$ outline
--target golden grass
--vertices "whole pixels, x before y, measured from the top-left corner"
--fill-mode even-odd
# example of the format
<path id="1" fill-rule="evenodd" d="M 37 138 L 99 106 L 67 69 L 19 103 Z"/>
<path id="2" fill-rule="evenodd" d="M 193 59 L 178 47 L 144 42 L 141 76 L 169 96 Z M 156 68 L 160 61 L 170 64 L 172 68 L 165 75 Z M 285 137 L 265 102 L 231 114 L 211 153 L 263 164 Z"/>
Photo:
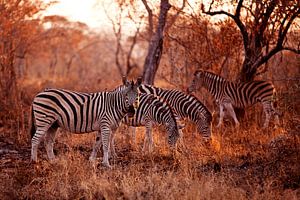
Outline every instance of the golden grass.
<path id="1" fill-rule="evenodd" d="M 132 142 L 128 143 L 124 134 L 118 134 L 116 138 L 116 145 L 118 158 L 111 160 L 112 169 L 107 169 L 101 166 L 102 155 L 98 155 L 99 159 L 97 165 L 93 165 L 88 160 L 95 134 L 72 135 L 61 132 L 58 136 L 55 148 L 57 159 L 53 164 L 47 161 L 43 144 L 39 152 L 39 163 L 34 165 L 29 163 L 30 145 L 22 148 L 23 153 L 16 147 L 18 154 L 12 155 L 5 154 L 5 158 L 10 160 L 5 162 L 1 159 L 1 172 L 0 199 L 121 199 L 267 199 L 299 199 L 300 159 L 299 153 L 300 145 L 300 135 L 291 135 L 283 128 L 271 130 L 267 133 L 261 132 L 254 124 L 251 130 L 242 130 L 237 131 L 230 127 L 222 129 L 226 131 L 215 130 L 211 145 L 202 143 L 201 136 L 194 134 L 193 127 L 189 125 L 185 130 L 184 141 L 185 147 L 180 148 L 176 157 L 172 156 L 165 141 L 164 133 L 155 131 L 155 150 L 151 153 L 143 153 L 141 149 L 143 138 L 142 130 L 139 128 L 136 150 Z"/>

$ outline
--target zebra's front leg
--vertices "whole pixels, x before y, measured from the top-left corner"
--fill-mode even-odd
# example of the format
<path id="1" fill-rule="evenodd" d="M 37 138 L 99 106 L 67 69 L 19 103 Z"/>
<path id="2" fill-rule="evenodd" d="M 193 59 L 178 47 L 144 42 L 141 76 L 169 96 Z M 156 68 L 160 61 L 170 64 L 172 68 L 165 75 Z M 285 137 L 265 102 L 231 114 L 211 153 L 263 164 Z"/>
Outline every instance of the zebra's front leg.
<path id="1" fill-rule="evenodd" d="M 130 132 L 129 130 L 130 133 L 131 131 L 131 136 L 133 140 L 135 147 L 137 143 L 136 136 L 136 127 L 130 126 L 129 127 Z"/>
<path id="2" fill-rule="evenodd" d="M 264 129 L 268 127 L 271 116 L 271 112 L 272 108 L 271 107 L 271 103 L 269 102 L 264 102 L 263 105 L 263 109 L 265 113 L 265 121 L 263 126 L 263 130 Z"/>
<path id="3" fill-rule="evenodd" d="M 89 158 L 90 161 L 95 161 L 97 156 L 97 154 L 99 150 L 100 149 L 102 144 L 101 131 L 98 131 L 96 136 L 96 140 L 91 154 Z"/>
<path id="4" fill-rule="evenodd" d="M 148 151 L 152 151 L 153 145 L 152 129 L 152 124 L 150 123 L 148 123 L 145 125 L 146 129 L 146 133 L 144 141 L 144 145 L 142 150 L 145 151 L 147 144 L 148 146 Z"/>
<path id="5" fill-rule="evenodd" d="M 115 138 L 115 134 L 116 130 L 112 130 L 110 140 L 110 145 L 109 158 L 117 158 L 117 155 L 115 149 L 115 142 L 114 144 Z"/>
<path id="6" fill-rule="evenodd" d="M 217 126 L 218 128 L 221 127 L 223 121 L 224 115 L 224 107 L 222 103 L 221 102 L 219 107 L 220 109 L 220 114 L 219 121 Z"/>
<path id="7" fill-rule="evenodd" d="M 103 148 L 103 159 L 102 164 L 106 167 L 111 168 L 111 166 L 110 166 L 108 158 L 109 158 L 110 141 L 111 134 L 111 130 L 109 126 L 102 126 L 101 129 L 102 142 Z"/>
<path id="8" fill-rule="evenodd" d="M 236 127 L 239 127 L 240 124 L 237 118 L 233 107 L 231 103 L 227 103 L 226 102 L 225 107 L 233 119 L 234 119 Z"/>

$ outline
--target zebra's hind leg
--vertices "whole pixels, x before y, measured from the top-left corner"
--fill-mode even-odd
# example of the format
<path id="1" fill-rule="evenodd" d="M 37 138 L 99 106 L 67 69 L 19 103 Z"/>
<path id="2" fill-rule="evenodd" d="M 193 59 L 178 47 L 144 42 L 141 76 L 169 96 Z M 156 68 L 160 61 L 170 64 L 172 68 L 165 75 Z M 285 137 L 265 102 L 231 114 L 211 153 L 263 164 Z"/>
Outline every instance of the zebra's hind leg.
<path id="1" fill-rule="evenodd" d="M 96 140 L 94 145 L 93 148 L 92 152 L 89 158 L 90 161 L 95 161 L 97 156 L 98 151 L 101 147 L 102 144 L 101 131 L 98 131 L 96 135 Z"/>
<path id="2" fill-rule="evenodd" d="M 223 121 L 224 115 L 224 107 L 222 103 L 221 102 L 219 107 L 220 109 L 220 114 L 219 121 L 217 127 L 221 127 Z"/>
<path id="3" fill-rule="evenodd" d="M 58 128 L 59 127 L 55 124 L 53 125 L 51 126 L 53 127 L 50 127 L 45 136 L 45 140 L 44 140 L 46 152 L 47 152 L 48 159 L 51 161 L 51 160 L 55 159 L 55 156 L 53 150 L 54 141 L 55 141 L 56 132 Z"/>
<path id="4" fill-rule="evenodd" d="M 225 107 L 234 120 L 235 122 L 236 127 L 239 127 L 240 124 L 237 118 L 233 107 L 231 103 L 227 103 L 226 102 Z"/>
<path id="5" fill-rule="evenodd" d="M 37 130 L 32 138 L 31 143 L 32 143 L 31 152 L 31 161 L 33 162 L 37 162 L 37 153 L 38 147 L 41 141 L 45 135 L 46 131 L 42 130 Z"/>

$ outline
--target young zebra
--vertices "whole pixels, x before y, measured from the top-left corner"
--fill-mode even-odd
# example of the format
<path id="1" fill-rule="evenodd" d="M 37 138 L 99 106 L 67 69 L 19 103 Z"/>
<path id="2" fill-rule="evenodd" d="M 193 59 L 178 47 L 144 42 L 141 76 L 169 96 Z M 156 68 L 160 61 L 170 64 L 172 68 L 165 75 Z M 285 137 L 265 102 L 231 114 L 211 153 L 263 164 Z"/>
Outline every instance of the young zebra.
<path id="1" fill-rule="evenodd" d="M 173 111 L 175 115 L 182 119 L 187 118 L 194 122 L 196 124 L 198 132 L 202 133 L 204 140 L 209 140 L 211 137 L 211 128 L 212 116 L 210 112 L 196 97 L 192 95 L 188 95 L 180 91 L 173 89 L 169 90 L 156 87 L 149 85 L 141 84 L 138 90 L 142 93 L 152 94 L 161 98 L 167 102 L 171 106 Z"/>
<path id="2" fill-rule="evenodd" d="M 84 93 L 58 89 L 47 89 L 37 94 L 32 103 L 32 116 L 31 129 L 32 139 L 31 160 L 35 162 L 37 161 L 37 153 L 38 145 L 43 137 L 45 140 L 45 146 L 49 160 L 54 159 L 53 146 L 57 128 L 60 127 L 68 131 L 75 133 L 82 133 L 96 131 L 102 132 L 101 139 L 103 146 L 103 164 L 108 167 L 110 167 L 108 159 L 109 140 L 112 132 L 118 127 L 119 123 L 126 113 L 130 113 L 134 110 L 133 106 L 138 98 L 138 91 L 137 89 L 140 84 L 139 80 L 137 83 L 129 82 L 123 78 L 123 82 L 125 89 L 121 91 L 110 92 Z M 95 156 L 91 153 L 90 160 L 95 160 Z"/>
<path id="3" fill-rule="evenodd" d="M 147 148 L 146 147 L 146 142 L 148 145 L 148 149 L 152 149 L 153 142 L 152 133 L 152 126 L 156 124 L 163 124 L 166 129 L 168 133 L 168 142 L 170 146 L 174 147 L 179 136 L 179 132 L 177 124 L 175 115 L 174 115 L 171 107 L 164 101 L 162 99 L 158 98 L 151 94 L 140 94 L 139 105 L 136 110 L 134 117 L 130 117 L 126 116 L 122 121 L 126 125 L 135 127 L 144 126 L 146 127 L 146 137 L 144 141 L 144 145 L 143 149 Z"/>
<path id="4" fill-rule="evenodd" d="M 224 115 L 224 108 L 226 108 L 229 113 L 233 118 L 237 126 L 239 126 L 239 122 L 234 111 L 233 106 L 240 108 L 244 108 L 252 105 L 258 102 L 262 103 L 266 118 L 263 126 L 264 128 L 268 127 L 269 122 L 271 115 L 275 115 L 276 122 L 279 123 L 278 114 L 273 107 L 273 103 L 275 91 L 274 87 L 272 84 L 265 81 L 253 81 L 245 83 L 237 83 L 229 81 L 222 77 L 213 73 L 201 70 L 197 70 L 194 74 L 194 78 L 188 90 L 189 93 L 196 90 L 202 86 L 208 90 L 212 94 L 216 100 L 220 105 L 220 115 L 219 122 L 217 127 L 220 127 L 222 123 Z"/>

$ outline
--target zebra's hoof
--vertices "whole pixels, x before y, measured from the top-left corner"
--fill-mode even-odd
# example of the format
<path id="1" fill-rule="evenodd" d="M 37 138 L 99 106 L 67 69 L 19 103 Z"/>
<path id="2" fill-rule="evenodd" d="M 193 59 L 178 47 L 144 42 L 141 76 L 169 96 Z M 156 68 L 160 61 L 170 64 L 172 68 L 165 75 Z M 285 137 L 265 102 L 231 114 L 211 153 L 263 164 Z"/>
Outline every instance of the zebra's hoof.
<path id="1" fill-rule="evenodd" d="M 29 165 L 36 165 L 37 164 L 37 160 L 30 159 Z"/>
<path id="2" fill-rule="evenodd" d="M 109 169 L 112 169 L 111 165 L 109 163 L 103 162 L 102 161 L 102 166 Z"/>

